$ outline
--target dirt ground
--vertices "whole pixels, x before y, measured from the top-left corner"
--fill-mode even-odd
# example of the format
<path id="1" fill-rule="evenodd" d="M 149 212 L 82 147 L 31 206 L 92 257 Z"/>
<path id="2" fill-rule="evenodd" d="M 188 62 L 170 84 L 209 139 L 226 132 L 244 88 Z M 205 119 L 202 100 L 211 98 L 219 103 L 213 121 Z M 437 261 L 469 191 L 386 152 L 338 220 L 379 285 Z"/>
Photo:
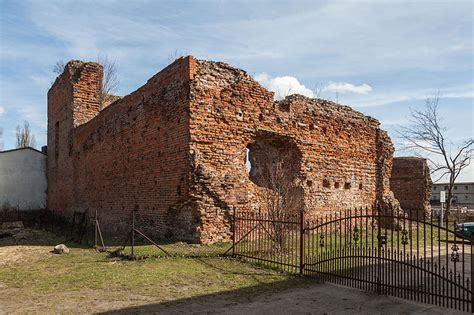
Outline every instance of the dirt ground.
<path id="1" fill-rule="evenodd" d="M 316 284 L 303 288 L 286 290 L 275 294 L 252 297 L 248 300 L 243 302 L 234 302 L 223 299 L 216 300 L 211 297 L 194 300 L 185 300 L 163 305 L 148 305 L 107 312 L 120 314 L 133 313 L 137 314 L 157 313 L 180 314 L 184 313 L 201 314 L 463 314 L 461 312 L 433 306 L 409 302 L 401 299 L 377 295 L 357 290 L 330 284 Z"/>
<path id="2" fill-rule="evenodd" d="M 260 294 L 248 297 L 241 301 L 236 301 L 231 294 L 227 296 L 218 296 L 212 295 L 161 303 L 156 303 L 152 297 L 144 295 L 121 291 L 98 291 L 92 290 L 72 292 L 64 292 L 60 294 L 45 295 L 32 300 L 22 302 L 18 301 L 12 304 L 0 306 L 0 314 L 41 314 L 45 308 L 61 314 L 92 313 L 115 314 L 385 314 L 461 314 L 461 312 L 433 306 L 415 303 L 391 297 L 381 296 L 331 284 L 315 284 L 302 288 L 285 290 L 274 294 Z"/>

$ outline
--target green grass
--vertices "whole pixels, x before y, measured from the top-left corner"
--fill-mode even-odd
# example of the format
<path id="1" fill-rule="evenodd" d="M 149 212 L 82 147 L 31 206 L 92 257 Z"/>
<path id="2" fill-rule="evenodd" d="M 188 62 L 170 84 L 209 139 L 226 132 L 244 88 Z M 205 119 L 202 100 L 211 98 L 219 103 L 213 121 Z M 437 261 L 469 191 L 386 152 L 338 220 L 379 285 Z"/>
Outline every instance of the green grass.
<path id="1" fill-rule="evenodd" d="M 133 247 L 133 255 L 139 258 L 146 257 L 187 257 L 219 257 L 231 252 L 232 242 L 219 242 L 209 245 L 189 244 L 181 242 L 159 244 L 160 248 L 154 245 L 147 244 L 146 242 L 138 242 L 136 246 Z M 132 247 L 129 245 L 121 250 L 121 253 L 130 257 L 132 253 Z M 110 248 L 111 251 L 122 249 L 116 246 L 115 248 Z"/>
<path id="2" fill-rule="evenodd" d="M 410 228 L 409 224 L 401 225 L 401 230 L 381 228 L 381 235 L 386 237 L 384 245 L 379 249 L 377 235 L 378 231 L 376 227 L 367 229 L 358 223 L 358 230 L 355 238 L 353 225 L 350 230 L 346 226 L 343 231 L 332 232 L 328 229 L 318 230 L 310 230 L 304 237 L 304 247 L 305 261 L 318 260 L 350 255 L 376 256 L 379 250 L 382 256 L 398 257 L 405 259 L 416 257 L 430 256 L 432 251 L 435 256 L 440 248 L 449 248 L 455 239 L 458 244 L 463 241 L 451 232 L 440 230 L 434 226 L 418 224 L 418 228 L 414 223 Z M 268 267 L 297 272 L 300 261 L 300 240 L 299 231 L 288 230 L 282 233 L 282 243 L 278 245 L 274 238 L 270 239 L 270 233 L 263 234 L 264 238 L 258 239 L 253 235 L 242 240 L 236 247 L 236 253 L 260 259 L 262 264 Z M 450 231 L 454 230 L 454 224 L 450 223 Z M 403 237 L 402 229 L 406 231 L 405 237 Z M 282 264 L 288 264 L 297 267 L 289 267 Z M 247 258 L 252 262 L 258 259 Z"/>
<path id="3" fill-rule="evenodd" d="M 60 255 L 49 254 L 52 246 L 44 246 L 43 258 L 0 266 L 0 303 L 7 306 L 15 300 L 17 304 L 26 303 L 35 299 L 69 293 L 85 294 L 84 292 L 106 299 L 109 292 L 123 292 L 124 299 L 131 294 L 145 296 L 159 303 L 212 294 L 228 294 L 230 299 L 244 299 L 255 294 L 265 293 L 306 284 L 308 280 L 227 258 L 184 258 L 180 257 L 162 258 L 152 258 L 145 260 L 133 261 L 110 258 L 107 253 L 101 253 L 89 248 L 72 247 L 70 254 Z M 41 312 L 50 310 L 40 308 Z"/>

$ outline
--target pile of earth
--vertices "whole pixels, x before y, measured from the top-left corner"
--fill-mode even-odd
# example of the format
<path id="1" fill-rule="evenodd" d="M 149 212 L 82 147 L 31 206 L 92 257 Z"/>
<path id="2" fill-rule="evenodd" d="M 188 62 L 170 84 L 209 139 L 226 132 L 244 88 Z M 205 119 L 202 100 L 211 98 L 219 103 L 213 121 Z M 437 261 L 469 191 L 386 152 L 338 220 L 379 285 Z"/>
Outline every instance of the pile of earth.
<path id="1" fill-rule="evenodd" d="M 14 222 L 5 222 L 0 225 L 0 246 L 17 245 L 43 245 L 50 244 L 56 237 L 55 235 L 46 231 L 27 228 L 24 227 L 22 221 L 16 221 Z"/>

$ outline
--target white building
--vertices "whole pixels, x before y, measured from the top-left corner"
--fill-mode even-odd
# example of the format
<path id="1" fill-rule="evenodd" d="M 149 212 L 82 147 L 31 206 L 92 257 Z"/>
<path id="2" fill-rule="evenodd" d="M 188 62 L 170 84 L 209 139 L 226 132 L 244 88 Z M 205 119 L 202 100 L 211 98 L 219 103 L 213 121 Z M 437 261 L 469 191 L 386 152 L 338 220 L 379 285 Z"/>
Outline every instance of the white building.
<path id="1" fill-rule="evenodd" d="M 453 195 L 453 203 L 461 205 L 466 204 L 474 204 L 474 182 L 467 182 L 465 183 L 455 183 L 452 193 Z M 446 195 L 448 188 L 448 183 L 437 183 L 432 185 L 432 194 L 431 201 L 436 202 L 434 203 L 439 203 L 440 197 L 440 191 L 446 191 Z"/>
<path id="2" fill-rule="evenodd" d="M 11 150 L 0 151 L 0 208 L 6 205 L 13 207 L 17 207 L 22 210 L 44 209 L 47 204 L 47 188 L 46 167 L 47 155 L 33 148 L 28 147 Z"/>

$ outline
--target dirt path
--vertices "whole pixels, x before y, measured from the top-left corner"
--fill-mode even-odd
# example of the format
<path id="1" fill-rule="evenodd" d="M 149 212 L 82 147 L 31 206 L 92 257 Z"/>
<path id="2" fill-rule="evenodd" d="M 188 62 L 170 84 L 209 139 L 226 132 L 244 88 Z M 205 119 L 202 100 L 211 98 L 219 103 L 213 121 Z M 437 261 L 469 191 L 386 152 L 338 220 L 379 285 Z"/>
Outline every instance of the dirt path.
<path id="1" fill-rule="evenodd" d="M 110 292 L 88 290 L 75 292 L 66 292 L 59 294 L 42 296 L 26 301 L 10 304 L 6 308 L 0 309 L 0 314 L 39 314 L 44 313 L 79 314 L 103 312 L 105 314 L 234 314 L 355 314 L 454 314 L 462 313 L 456 311 L 429 305 L 414 303 L 400 299 L 377 295 L 353 289 L 330 284 L 315 284 L 305 288 L 293 289 L 284 291 L 271 295 L 259 295 L 251 297 L 237 297 L 232 294 L 219 296 L 212 295 L 161 303 L 157 303 L 153 298 L 124 291 Z"/>
<path id="2" fill-rule="evenodd" d="M 461 312 L 428 305 L 409 302 L 401 299 L 377 295 L 345 287 L 329 284 L 315 284 L 310 287 L 288 290 L 271 295 L 253 297 L 245 301 L 240 302 L 224 299 L 215 299 L 215 297 L 205 297 L 160 304 L 152 304 L 107 312 L 107 314 L 113 313 L 124 314 L 130 313 L 139 314 L 156 313 L 179 314 L 284 314 L 413 314 L 463 314 Z"/>

